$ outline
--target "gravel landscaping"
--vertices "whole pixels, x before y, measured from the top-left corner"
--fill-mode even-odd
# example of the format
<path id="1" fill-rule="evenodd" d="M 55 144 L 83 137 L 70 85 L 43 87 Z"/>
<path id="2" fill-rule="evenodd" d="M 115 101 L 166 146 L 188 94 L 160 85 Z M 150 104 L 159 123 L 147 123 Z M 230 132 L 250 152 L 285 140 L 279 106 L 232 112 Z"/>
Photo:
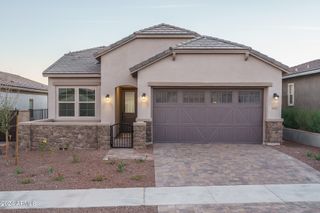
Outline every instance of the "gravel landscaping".
<path id="1" fill-rule="evenodd" d="M 107 154 L 105 150 L 70 150 L 66 151 L 30 151 L 20 153 L 20 162 L 19 166 L 14 166 L 14 158 L 11 158 L 7 166 L 3 156 L 0 156 L 0 191 L 27 190 L 63 189 L 107 188 L 130 187 L 140 187 L 155 186 L 154 166 L 154 162 L 150 160 L 121 160 L 103 161 L 102 159 Z M 147 151 L 152 153 L 152 149 Z"/>
<path id="2" fill-rule="evenodd" d="M 274 146 L 273 148 L 293 157 L 307 164 L 317 170 L 320 171 L 320 148 L 306 145 L 293 142 L 285 141 L 279 146 Z"/>

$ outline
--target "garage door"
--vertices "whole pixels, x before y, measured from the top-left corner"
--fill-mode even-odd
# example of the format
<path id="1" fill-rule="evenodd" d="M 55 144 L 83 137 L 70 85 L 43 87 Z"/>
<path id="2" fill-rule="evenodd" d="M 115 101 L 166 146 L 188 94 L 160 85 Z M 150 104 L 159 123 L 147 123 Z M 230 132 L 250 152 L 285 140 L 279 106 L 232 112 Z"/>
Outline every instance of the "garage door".
<path id="1" fill-rule="evenodd" d="M 224 89 L 153 89 L 153 141 L 157 143 L 262 143 L 262 114 L 263 110 L 262 105 L 262 90 L 256 89 L 252 90 L 242 89 L 240 90 Z"/>

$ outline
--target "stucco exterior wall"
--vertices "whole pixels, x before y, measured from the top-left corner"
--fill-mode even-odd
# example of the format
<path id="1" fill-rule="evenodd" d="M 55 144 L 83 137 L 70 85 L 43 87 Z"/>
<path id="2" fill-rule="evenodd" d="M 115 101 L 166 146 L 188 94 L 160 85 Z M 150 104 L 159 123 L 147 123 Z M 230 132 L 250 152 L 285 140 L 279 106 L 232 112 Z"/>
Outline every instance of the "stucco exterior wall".
<path id="1" fill-rule="evenodd" d="M 288 83 L 294 83 L 294 106 L 297 107 L 307 109 L 315 110 L 319 110 L 320 108 L 320 100 L 319 96 L 320 86 L 320 74 L 313 74 L 315 75 L 310 75 L 297 77 L 283 80 L 283 90 L 282 88 L 283 94 L 282 92 L 283 100 L 283 107 L 287 107 L 288 105 Z"/>
<path id="2" fill-rule="evenodd" d="M 101 57 L 101 121 L 104 122 L 115 123 L 115 88 L 119 86 L 137 86 L 137 79 L 131 76 L 130 73 L 129 68 L 154 55 L 164 50 L 181 42 L 187 39 L 177 39 L 171 38 L 165 39 L 153 38 L 155 39 L 146 38 L 144 39 L 140 38 L 132 41 L 119 48 L 112 51 Z M 111 100 L 108 104 L 105 99 L 106 94 L 109 94 Z"/>
<path id="3" fill-rule="evenodd" d="M 138 97 L 140 97 L 142 93 L 146 93 L 148 100 L 147 102 L 143 102 L 138 98 L 138 119 L 152 119 L 152 89 L 148 84 L 151 82 L 183 82 L 220 83 L 267 83 L 271 83 L 272 86 L 265 88 L 265 120 L 281 119 L 281 99 L 276 103 L 273 102 L 273 93 L 282 94 L 282 72 L 270 65 L 252 56 L 245 62 L 243 54 L 177 54 L 175 61 L 173 61 L 171 56 L 164 59 L 138 72 Z"/>
<path id="4" fill-rule="evenodd" d="M 41 93 L 29 93 L 19 92 L 17 93 L 11 93 L 7 95 L 10 97 L 12 97 L 12 102 L 15 108 L 19 110 L 29 110 L 29 100 L 32 99 L 33 99 L 34 109 L 47 109 L 47 94 Z M 6 97 L 5 96 L 4 92 L 0 92 L 0 99 L 4 97 Z"/>
<path id="5" fill-rule="evenodd" d="M 97 87 L 96 102 L 97 107 L 96 118 L 93 119 L 97 120 L 100 119 L 100 104 L 101 106 L 100 99 L 100 78 L 95 77 L 81 78 L 74 77 L 70 78 L 53 78 L 49 77 L 48 82 L 48 118 L 51 119 L 56 119 L 58 118 L 57 111 L 57 87 L 62 86 L 70 87 L 77 86 L 88 86 Z"/>

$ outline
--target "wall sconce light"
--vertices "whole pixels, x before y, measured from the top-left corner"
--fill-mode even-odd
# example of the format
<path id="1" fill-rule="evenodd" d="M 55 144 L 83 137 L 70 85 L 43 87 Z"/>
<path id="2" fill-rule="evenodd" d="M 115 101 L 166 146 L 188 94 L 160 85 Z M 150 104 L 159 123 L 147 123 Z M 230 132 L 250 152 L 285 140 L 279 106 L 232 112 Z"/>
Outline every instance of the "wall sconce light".
<path id="1" fill-rule="evenodd" d="M 141 98 L 142 102 L 146 102 L 147 100 L 146 93 L 142 93 L 142 94 Z"/>
<path id="2" fill-rule="evenodd" d="M 111 102 L 110 95 L 108 94 L 104 97 L 106 98 L 106 102 L 109 103 Z"/>
<path id="3" fill-rule="evenodd" d="M 276 93 L 274 93 L 273 96 L 274 100 L 278 100 L 279 99 L 279 95 Z"/>

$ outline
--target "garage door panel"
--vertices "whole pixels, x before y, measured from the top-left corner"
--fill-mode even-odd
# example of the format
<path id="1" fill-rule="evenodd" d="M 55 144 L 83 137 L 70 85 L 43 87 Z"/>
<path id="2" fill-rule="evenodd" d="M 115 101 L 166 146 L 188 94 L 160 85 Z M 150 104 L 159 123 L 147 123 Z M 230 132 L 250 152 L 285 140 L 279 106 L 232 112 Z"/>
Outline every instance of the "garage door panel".
<path id="1" fill-rule="evenodd" d="M 154 108 L 154 119 L 157 120 L 157 123 L 170 124 L 175 123 L 173 124 L 178 124 L 179 122 L 179 114 L 178 116 L 179 109 L 176 107 L 164 107 L 160 108 Z"/>
<path id="2" fill-rule="evenodd" d="M 154 89 L 155 96 L 160 90 L 161 103 L 153 102 L 153 132 L 154 142 L 159 142 L 172 143 L 176 142 L 185 143 L 262 143 L 262 112 L 263 114 L 262 94 L 262 90 L 228 90 L 221 92 L 215 92 L 211 89 L 203 90 L 195 90 L 171 89 L 169 95 L 161 89 Z M 170 96 L 175 98 L 166 98 Z"/>
<path id="3" fill-rule="evenodd" d="M 218 125 L 223 124 L 223 125 L 228 124 L 232 124 L 233 122 L 233 108 L 229 107 L 208 107 L 206 111 L 206 119 L 208 122 L 208 124 Z"/>
<path id="4" fill-rule="evenodd" d="M 179 111 L 180 115 L 180 122 L 183 123 L 188 123 L 197 124 L 205 122 L 207 113 L 206 112 L 204 107 L 195 107 L 197 106 L 189 107 L 184 107 L 182 106 Z"/>

